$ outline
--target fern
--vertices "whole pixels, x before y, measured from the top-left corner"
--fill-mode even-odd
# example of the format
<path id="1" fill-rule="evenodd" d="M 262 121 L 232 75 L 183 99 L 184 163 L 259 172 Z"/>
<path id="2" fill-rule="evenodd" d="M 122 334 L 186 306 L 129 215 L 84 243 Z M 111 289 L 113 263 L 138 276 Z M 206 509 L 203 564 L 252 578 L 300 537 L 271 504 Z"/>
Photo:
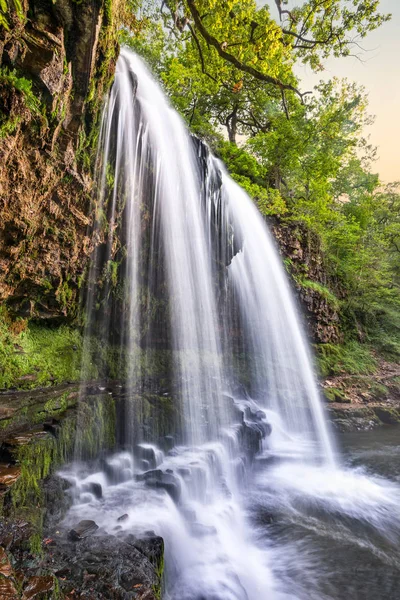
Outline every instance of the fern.
<path id="1" fill-rule="evenodd" d="M 29 80 L 23 77 L 18 77 L 16 70 L 9 70 L 6 68 L 0 69 L 0 82 L 12 87 L 20 92 L 24 97 L 26 105 L 33 114 L 38 115 L 40 114 L 40 100 L 34 93 L 32 90 L 32 81 Z"/>

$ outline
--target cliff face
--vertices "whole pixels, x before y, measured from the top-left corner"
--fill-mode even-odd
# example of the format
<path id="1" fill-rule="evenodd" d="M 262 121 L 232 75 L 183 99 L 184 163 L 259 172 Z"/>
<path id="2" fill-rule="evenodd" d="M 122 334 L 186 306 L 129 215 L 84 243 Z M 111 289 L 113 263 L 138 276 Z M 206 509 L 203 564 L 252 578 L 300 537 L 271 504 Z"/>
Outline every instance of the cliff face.
<path id="1" fill-rule="evenodd" d="M 295 289 L 305 317 L 308 334 L 314 343 L 333 344 L 342 342 L 342 334 L 340 330 L 340 321 L 337 300 L 329 289 L 333 282 L 329 281 L 324 267 L 322 255 L 317 237 L 310 234 L 299 224 L 293 224 L 273 222 L 272 227 L 273 233 L 292 279 Z"/>
<path id="2" fill-rule="evenodd" d="M 73 0 L 32 0 L 23 2 L 22 10 L 10 9 L 6 16 L 7 26 L 0 29 L 0 196 L 0 304 L 5 303 L 14 315 L 47 319 L 74 316 L 79 284 L 92 244 L 87 234 L 94 159 L 99 117 L 104 94 L 112 78 L 118 49 L 113 15 L 117 2 L 84 0 L 78 3 Z"/>

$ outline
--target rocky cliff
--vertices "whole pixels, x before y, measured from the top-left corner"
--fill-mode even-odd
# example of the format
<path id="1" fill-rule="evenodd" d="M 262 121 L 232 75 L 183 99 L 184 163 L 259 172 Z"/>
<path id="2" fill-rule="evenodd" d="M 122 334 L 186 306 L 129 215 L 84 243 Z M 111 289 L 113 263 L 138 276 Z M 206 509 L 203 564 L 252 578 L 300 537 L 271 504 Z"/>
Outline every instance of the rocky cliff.
<path id="1" fill-rule="evenodd" d="M 25 0 L 22 4 L 9 2 L 7 13 L 1 15 L 5 23 L 0 32 L 0 201 L 0 304 L 6 304 L 14 315 L 47 319 L 74 316 L 79 284 L 92 245 L 87 232 L 90 221 L 89 209 L 98 124 L 104 94 L 112 79 L 118 48 L 116 37 L 118 3 L 104 0 L 56 0 Z"/>
<path id="2" fill-rule="evenodd" d="M 272 225 L 272 230 L 288 272 L 292 279 L 296 294 L 306 321 L 306 326 L 310 339 L 317 344 L 334 344 L 342 342 L 342 333 L 340 329 L 340 321 L 338 299 L 330 290 L 336 288 L 335 282 L 329 280 L 323 261 L 323 256 L 318 238 L 315 234 L 311 234 L 301 223 L 284 223 L 273 220 Z"/>

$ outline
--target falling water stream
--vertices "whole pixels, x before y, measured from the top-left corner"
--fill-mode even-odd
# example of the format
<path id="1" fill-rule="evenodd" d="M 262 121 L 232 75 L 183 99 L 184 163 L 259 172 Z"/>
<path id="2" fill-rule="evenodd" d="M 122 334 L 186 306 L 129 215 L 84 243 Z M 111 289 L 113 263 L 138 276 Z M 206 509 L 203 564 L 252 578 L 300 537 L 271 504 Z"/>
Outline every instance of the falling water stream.
<path id="1" fill-rule="evenodd" d="M 125 246 L 124 292 L 119 311 L 102 313 L 102 331 L 120 329 L 121 345 L 130 352 L 124 381 L 130 390 L 144 389 L 145 374 L 156 335 L 149 324 L 143 336 L 145 317 L 152 312 L 152 292 L 162 289 L 162 299 L 166 301 L 165 330 L 171 356 L 172 384 L 179 407 L 180 431 L 168 447 L 155 439 L 138 439 L 136 422 L 141 419 L 134 402 L 128 402 L 124 415 L 124 441 L 126 449 L 106 459 L 106 467 L 98 471 L 72 467 L 63 474 L 75 484 L 75 503 L 66 519 L 92 518 L 108 532 L 113 534 L 118 516 L 128 514 L 117 530 L 140 534 L 150 530 L 163 537 L 167 548 L 163 598 L 170 600 L 283 600 L 291 598 L 343 598 L 320 586 L 313 573 L 324 570 L 307 546 L 307 534 L 369 549 L 384 562 L 392 560 L 390 550 L 399 532 L 400 493 L 397 484 L 341 464 L 324 416 L 308 348 L 281 260 L 264 220 L 251 200 L 200 141 L 193 139 L 140 58 L 124 48 L 119 59 L 115 81 L 103 117 L 99 155 L 99 195 L 96 207 L 98 218 L 107 218 L 108 234 L 103 264 L 122 240 Z M 87 492 L 89 481 L 101 483 L 103 490 L 102 502 Z M 89 294 L 89 328 L 96 287 Z M 279 535 L 272 525 L 276 519 L 285 525 Z M 99 272 L 95 257 L 92 281 Z M 290 537 L 289 530 L 304 532 Z"/>

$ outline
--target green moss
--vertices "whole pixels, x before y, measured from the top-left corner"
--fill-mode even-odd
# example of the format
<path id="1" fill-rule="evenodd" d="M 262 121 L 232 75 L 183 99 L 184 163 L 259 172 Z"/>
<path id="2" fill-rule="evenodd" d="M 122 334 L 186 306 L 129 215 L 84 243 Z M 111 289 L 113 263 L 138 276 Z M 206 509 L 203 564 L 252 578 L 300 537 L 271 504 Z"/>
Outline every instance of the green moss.
<path id="1" fill-rule="evenodd" d="M 72 380 L 78 380 L 80 376 L 80 371 L 82 347 L 82 335 L 77 329 L 64 325 L 57 327 L 48 327 L 30 322 L 26 329 L 17 334 L 13 332 L 14 322 L 9 316 L 6 310 L 0 308 L 0 387 L 6 388 L 17 385 L 18 387 L 31 388 L 40 385 L 52 384 Z"/>
<path id="2" fill-rule="evenodd" d="M 322 284 L 312 280 L 305 278 L 295 278 L 296 282 L 304 289 L 310 289 L 317 292 L 321 296 L 331 305 L 337 310 L 340 306 L 339 299 L 331 291 L 328 287 Z"/>
<path id="3" fill-rule="evenodd" d="M 373 410 L 376 415 L 383 423 L 388 424 L 395 424 L 400 423 L 400 411 L 397 409 L 389 407 L 384 407 L 381 406 L 377 407 L 373 407 Z"/>
<path id="4" fill-rule="evenodd" d="M 18 126 L 21 121 L 20 117 L 16 116 L 12 118 L 6 118 L 0 115 L 0 138 L 4 138 L 14 133 Z"/>
<path id="5" fill-rule="evenodd" d="M 104 271 L 103 276 L 106 281 L 110 283 L 111 283 L 112 287 L 116 287 L 118 283 L 118 272 L 119 264 L 117 261 L 109 260 L 104 267 Z"/>
<path id="6" fill-rule="evenodd" d="M 334 387 L 324 388 L 324 394 L 326 398 L 329 402 L 350 402 L 350 400 L 346 397 L 345 393 L 341 389 Z"/>
<path id="7" fill-rule="evenodd" d="M 23 95 L 27 108 L 35 115 L 41 115 L 41 105 L 40 100 L 34 93 L 32 89 L 32 81 L 29 80 L 23 77 L 18 76 L 16 70 L 10 70 L 6 67 L 0 68 L 0 83 L 5 83 L 8 87 L 12 87 Z"/>
<path id="8" fill-rule="evenodd" d="M 42 556 L 43 552 L 42 541 L 43 540 L 39 532 L 35 533 L 31 536 L 29 541 L 30 549 L 31 554 L 35 555 Z"/>
<path id="9" fill-rule="evenodd" d="M 75 303 L 76 295 L 75 289 L 74 289 L 69 285 L 68 281 L 63 281 L 60 285 L 56 292 L 56 296 L 60 304 L 62 309 L 67 310 L 71 309 L 73 304 Z"/>
<path id="10" fill-rule="evenodd" d="M 162 584 L 164 569 L 164 551 L 159 562 L 156 566 L 156 574 L 158 578 L 159 582 L 159 584 L 153 586 L 153 591 L 155 596 L 157 600 L 161 600 L 162 594 Z"/>
<path id="11" fill-rule="evenodd" d="M 88 459 L 96 455 L 102 450 L 114 448 L 115 442 L 116 420 L 115 402 L 111 395 L 106 394 L 101 396 L 94 397 L 89 401 L 83 401 L 79 404 L 77 420 L 77 429 L 75 441 L 75 451 L 76 455 L 84 459 Z"/>
<path id="12" fill-rule="evenodd" d="M 366 375 L 375 373 L 377 368 L 377 362 L 369 345 L 359 343 L 355 339 L 342 344 L 320 344 L 315 346 L 317 353 L 317 364 L 321 375 L 326 376 L 344 373 L 357 375 L 362 373 Z"/>
<path id="13" fill-rule="evenodd" d="M 72 459 L 76 452 L 83 458 L 91 459 L 103 449 L 109 449 L 115 446 L 115 406 L 114 401 L 109 394 L 84 400 L 80 403 L 78 412 L 74 411 L 65 411 L 66 405 L 64 404 L 64 416 L 61 421 L 57 437 L 41 431 L 27 436 L 21 445 L 11 447 L 11 454 L 21 470 L 21 475 L 9 492 L 11 501 L 8 505 L 7 515 L 25 519 L 31 524 L 33 531 L 29 541 L 30 549 L 33 554 L 40 554 L 42 550 L 42 530 L 45 505 L 42 487 L 42 481 L 52 473 L 61 465 Z M 62 411 L 58 398 L 54 403 L 50 400 L 44 405 Z M 77 432 L 82 433 L 78 437 Z"/>

